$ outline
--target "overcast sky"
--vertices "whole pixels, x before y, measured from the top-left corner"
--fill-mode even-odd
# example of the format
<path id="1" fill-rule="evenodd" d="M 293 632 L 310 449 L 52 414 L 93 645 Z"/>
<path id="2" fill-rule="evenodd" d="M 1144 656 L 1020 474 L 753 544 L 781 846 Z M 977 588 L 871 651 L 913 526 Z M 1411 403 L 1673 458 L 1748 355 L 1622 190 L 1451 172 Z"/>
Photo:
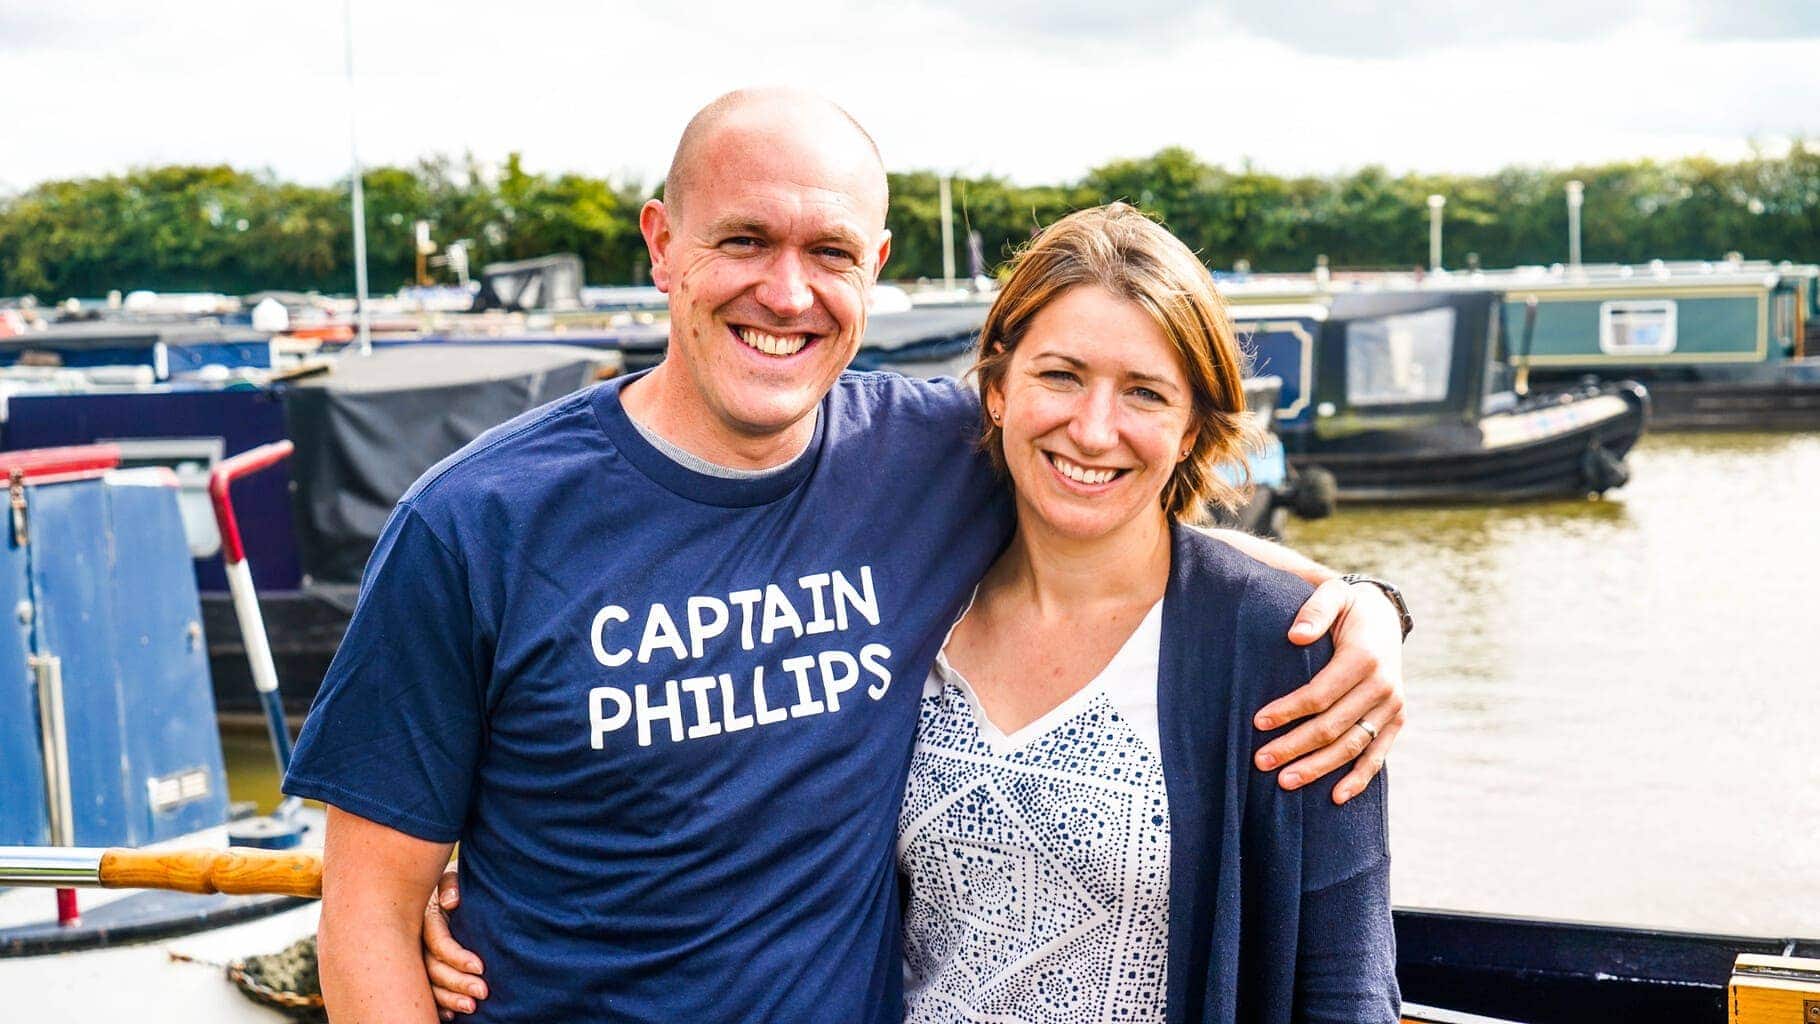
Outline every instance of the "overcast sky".
<path id="1" fill-rule="evenodd" d="M 1003 174 L 1024 182 L 1062 182 L 1105 160 L 1183 144 L 1210 161 L 1324 175 L 1376 162 L 1396 170 L 1481 171 L 1512 163 L 1563 165 L 1635 156 L 1744 155 L 1753 142 L 1774 151 L 1792 137 L 1820 135 L 1820 0 L 1393 0 L 1243 0 L 1202 4 L 1155 0 L 860 0 L 820 4 L 771 1 L 353 0 L 360 153 L 367 163 L 406 163 L 428 153 L 469 151 L 491 161 L 517 149 L 532 169 L 656 180 L 688 115 L 716 94 L 739 85 L 789 82 L 819 90 L 847 106 L 878 138 L 890 168 Z M 7 0 L 0 13 L 0 192 L 52 178 L 101 174 L 150 163 L 223 162 L 321 183 L 346 173 L 349 141 L 342 5 L 338 0 Z"/>

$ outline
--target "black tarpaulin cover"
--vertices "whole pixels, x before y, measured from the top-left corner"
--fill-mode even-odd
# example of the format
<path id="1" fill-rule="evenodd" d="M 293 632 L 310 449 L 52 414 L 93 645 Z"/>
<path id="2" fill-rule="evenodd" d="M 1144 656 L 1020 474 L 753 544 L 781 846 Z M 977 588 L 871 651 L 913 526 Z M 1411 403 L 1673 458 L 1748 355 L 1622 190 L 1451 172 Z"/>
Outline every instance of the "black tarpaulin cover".
<path id="1" fill-rule="evenodd" d="M 581 388 L 619 367 L 618 353 L 555 345 L 428 344 L 378 347 L 371 356 L 346 355 L 324 376 L 296 381 L 282 389 L 288 433 L 297 447 L 291 461 L 300 559 L 304 574 L 318 583 L 355 583 L 394 504 L 423 472 L 494 425 Z"/>

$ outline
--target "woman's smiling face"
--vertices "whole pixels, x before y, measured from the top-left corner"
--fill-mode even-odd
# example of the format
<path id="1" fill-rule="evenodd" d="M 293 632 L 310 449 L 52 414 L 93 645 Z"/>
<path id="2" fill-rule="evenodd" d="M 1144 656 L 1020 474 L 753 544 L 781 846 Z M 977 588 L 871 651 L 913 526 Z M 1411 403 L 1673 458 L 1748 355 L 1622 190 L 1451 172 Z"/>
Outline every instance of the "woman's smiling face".
<path id="1" fill-rule="evenodd" d="M 1036 314 L 1014 350 L 1001 383 L 986 395 L 989 410 L 1000 423 L 1005 461 L 1015 484 L 1021 522 L 1079 540 L 1109 536 L 1143 516 L 1162 516 L 1161 493 L 1194 439 L 1192 394 L 1183 360 L 1154 319 L 1142 307 L 1094 285 L 1071 287 Z"/>

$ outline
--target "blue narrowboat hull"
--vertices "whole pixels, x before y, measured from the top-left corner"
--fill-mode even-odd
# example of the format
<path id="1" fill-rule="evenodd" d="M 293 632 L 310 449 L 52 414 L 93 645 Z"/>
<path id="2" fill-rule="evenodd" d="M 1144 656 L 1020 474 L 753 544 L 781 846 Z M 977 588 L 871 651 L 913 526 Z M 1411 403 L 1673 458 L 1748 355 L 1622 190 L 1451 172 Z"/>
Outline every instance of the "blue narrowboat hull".
<path id="1" fill-rule="evenodd" d="M 1629 481 L 1624 460 L 1650 421 L 1650 394 L 1637 384 L 1624 384 L 1542 396 L 1507 411 L 1483 417 L 1472 429 L 1441 431 L 1384 431 L 1324 445 L 1316 450 L 1291 455 L 1291 464 L 1302 470 L 1321 468 L 1335 475 L 1341 501 L 1380 503 L 1498 502 L 1576 497 L 1602 493 Z"/>
<path id="2" fill-rule="evenodd" d="M 1820 958 L 1820 939 L 1728 936 L 1456 912 L 1400 908 L 1394 912 L 1399 980 L 1405 1001 L 1528 1024 L 1606 1024 L 1617 1021 L 1663 1021 L 1721 1024 L 1727 1020 L 1727 985 L 1736 956 L 1743 953 Z"/>

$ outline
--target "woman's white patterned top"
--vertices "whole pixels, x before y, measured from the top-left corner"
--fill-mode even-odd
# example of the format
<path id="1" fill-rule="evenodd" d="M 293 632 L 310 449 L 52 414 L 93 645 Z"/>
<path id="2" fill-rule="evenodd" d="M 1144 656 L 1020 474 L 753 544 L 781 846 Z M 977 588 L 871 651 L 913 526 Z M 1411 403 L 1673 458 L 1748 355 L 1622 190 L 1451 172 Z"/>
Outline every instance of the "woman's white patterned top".
<path id="1" fill-rule="evenodd" d="M 1049 713 L 1007 737 L 988 721 L 967 682 L 941 657 L 927 682 L 899 830 L 898 859 L 912 889 L 905 921 L 907 1021 L 916 1024 L 959 1022 L 1027 1022 L 1037 1024 L 1163 1020 L 1165 1005 L 1170 834 L 1156 718 L 1158 657 L 1162 602 L 1157 603 L 1100 675 Z"/>

